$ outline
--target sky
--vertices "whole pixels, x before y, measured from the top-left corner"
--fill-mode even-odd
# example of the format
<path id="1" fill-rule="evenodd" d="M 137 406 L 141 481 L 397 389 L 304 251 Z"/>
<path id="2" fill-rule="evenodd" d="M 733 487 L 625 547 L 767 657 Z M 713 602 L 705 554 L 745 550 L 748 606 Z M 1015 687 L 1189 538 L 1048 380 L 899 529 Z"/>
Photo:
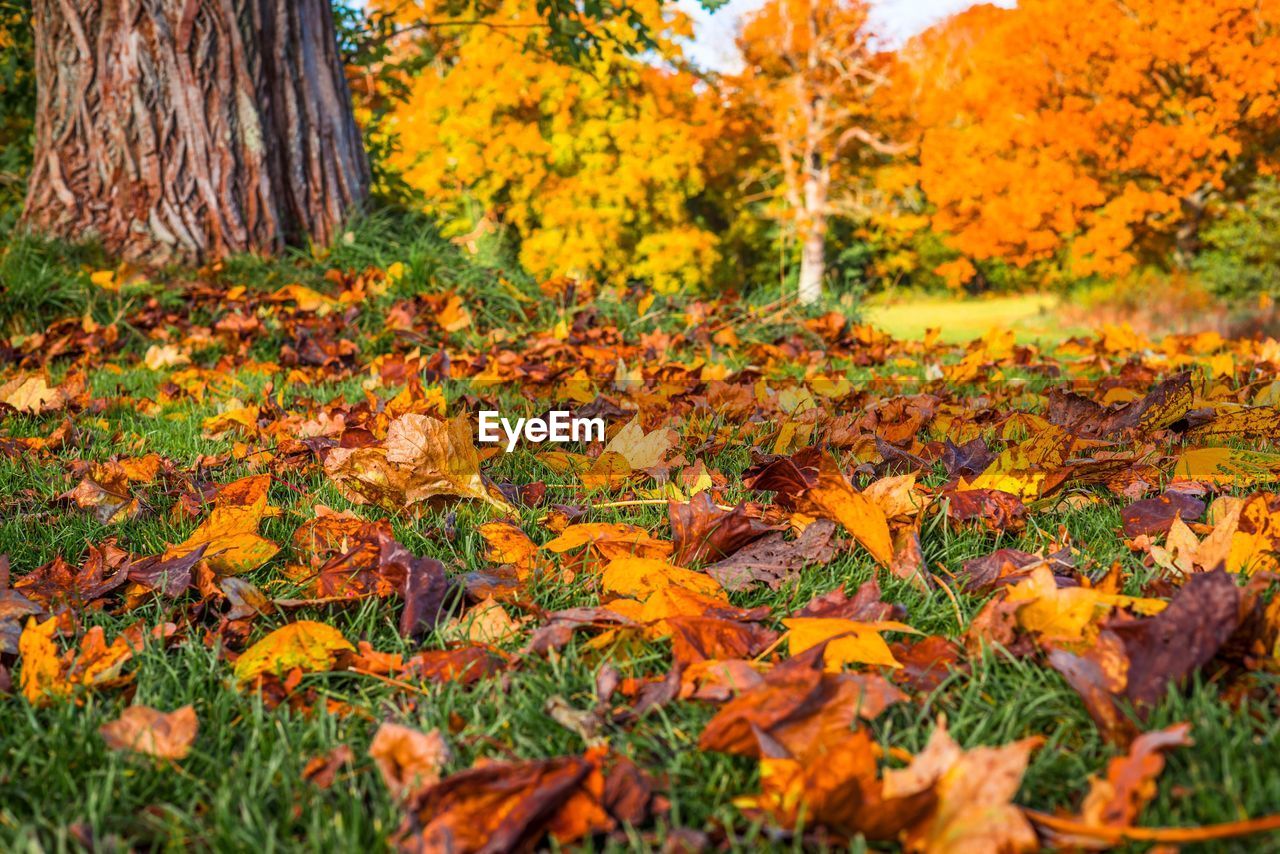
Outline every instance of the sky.
<path id="1" fill-rule="evenodd" d="M 711 14 L 699 5 L 698 0 L 678 0 L 678 6 L 694 18 L 696 31 L 694 42 L 686 52 L 702 67 L 722 71 L 736 71 L 740 61 L 734 43 L 734 37 L 742 17 L 762 5 L 765 0 L 732 0 Z M 882 33 L 891 44 L 899 43 L 945 17 L 975 5 L 974 0 L 871 0 L 878 32 Z M 994 5 L 1014 5 L 1010 0 L 998 1 Z"/>

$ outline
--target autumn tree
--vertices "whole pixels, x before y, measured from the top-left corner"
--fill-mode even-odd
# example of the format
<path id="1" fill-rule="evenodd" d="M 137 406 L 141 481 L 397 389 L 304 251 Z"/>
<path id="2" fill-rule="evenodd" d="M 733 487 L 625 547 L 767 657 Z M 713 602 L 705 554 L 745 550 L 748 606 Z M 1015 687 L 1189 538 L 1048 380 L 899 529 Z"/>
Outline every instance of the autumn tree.
<path id="1" fill-rule="evenodd" d="M 651 42 L 641 44 L 629 23 L 620 20 L 599 25 L 610 35 L 593 51 L 568 64 L 542 50 L 526 48 L 541 18 L 529 0 L 506 0 L 469 27 L 436 27 L 422 34 L 416 46 L 430 61 L 410 82 L 410 96 L 396 109 L 389 124 L 401 144 L 395 163 L 457 239 L 471 244 L 486 231 L 514 230 L 522 266 L 541 277 L 566 274 L 606 278 L 639 277 L 667 290 L 703 283 L 715 259 L 715 236 L 697 226 L 688 215 L 686 201 L 702 189 L 701 162 L 706 139 L 715 134 L 715 111 L 702 112 L 693 76 L 675 68 L 682 55 L 676 38 L 691 35 L 688 19 L 653 0 L 633 4 Z M 442 16 L 431 1 L 412 4 L 388 0 L 407 25 L 413 20 Z"/>
<path id="2" fill-rule="evenodd" d="M 877 52 L 868 22 L 869 5 L 863 0 L 772 0 L 746 21 L 738 41 L 745 67 L 742 73 L 727 82 L 733 98 L 752 104 L 773 154 L 765 183 L 776 187 L 783 214 L 792 225 L 802 251 L 797 295 L 803 304 L 819 300 L 826 268 L 825 246 L 830 218 L 852 210 L 851 187 L 870 164 L 895 150 L 878 119 L 873 99 L 886 82 L 887 54 Z"/>
<path id="3" fill-rule="evenodd" d="M 951 245 L 972 260 L 997 259 L 1021 266 L 1063 258 L 1072 275 L 1121 274 L 1139 262 L 1188 257 L 1197 247 L 1199 231 L 1220 200 L 1240 198 L 1260 174 L 1280 168 L 1276 131 L 1280 118 L 1280 5 L 1249 0 L 1200 0 L 1191 4 L 1142 0 L 1084 5 L 1068 0 L 1024 0 L 1012 11 L 981 5 L 920 36 L 902 52 L 903 87 L 918 129 L 918 182 L 935 208 L 933 227 L 948 234 Z"/>

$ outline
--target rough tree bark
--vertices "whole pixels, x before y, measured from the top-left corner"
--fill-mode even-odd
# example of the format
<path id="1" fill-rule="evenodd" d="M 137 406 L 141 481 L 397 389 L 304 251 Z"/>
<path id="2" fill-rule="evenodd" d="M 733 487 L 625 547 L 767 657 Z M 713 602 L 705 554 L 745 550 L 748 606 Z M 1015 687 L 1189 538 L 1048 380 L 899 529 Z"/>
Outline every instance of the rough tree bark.
<path id="1" fill-rule="evenodd" d="M 327 243 L 337 234 L 345 215 L 369 195 L 369 168 L 337 48 L 330 0 L 34 0 L 38 96 L 35 157 L 24 218 L 32 229 L 68 239 L 97 238 L 112 253 L 146 264 L 202 263 L 240 252 L 272 253 L 307 238 Z"/>

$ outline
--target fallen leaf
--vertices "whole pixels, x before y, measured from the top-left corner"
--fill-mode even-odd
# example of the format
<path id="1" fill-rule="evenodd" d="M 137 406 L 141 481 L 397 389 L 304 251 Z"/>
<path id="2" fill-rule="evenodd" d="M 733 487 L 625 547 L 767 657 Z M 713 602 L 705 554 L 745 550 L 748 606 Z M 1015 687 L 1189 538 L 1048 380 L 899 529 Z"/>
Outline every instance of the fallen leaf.
<path id="1" fill-rule="evenodd" d="M 672 562 L 682 566 L 704 560 L 719 561 L 732 554 L 742 547 L 769 532 L 769 526 L 748 514 L 742 504 L 730 510 L 722 510 L 713 503 L 709 495 L 704 492 L 696 495 L 688 502 L 669 501 L 668 510 L 674 543 Z"/>
<path id="2" fill-rule="evenodd" d="M 1020 809 L 1012 801 L 1020 786 L 1032 751 L 1044 741 L 1039 737 L 1031 737 L 997 747 L 980 747 L 965 751 L 957 746 L 941 720 L 925 749 L 902 774 L 885 773 L 884 795 L 902 797 L 931 786 L 937 803 L 929 817 L 907 831 L 904 846 L 907 850 L 932 854 L 974 854 L 1028 852 L 1038 851 L 1040 847 L 1034 830 Z"/>
<path id="3" fill-rule="evenodd" d="M 113 750 L 131 752 L 157 758 L 173 760 L 187 758 L 198 731 L 198 721 L 193 705 L 187 705 L 169 713 L 140 705 L 133 705 L 125 709 L 119 718 L 104 725 L 99 730 L 108 747 Z"/>
<path id="4" fill-rule="evenodd" d="M 834 539 L 835 524 L 829 520 L 819 519 L 810 524 L 793 540 L 787 540 L 782 532 L 774 532 L 756 540 L 723 560 L 706 567 L 707 574 L 717 580 L 727 591 L 738 592 L 762 583 L 775 590 L 793 578 L 805 567 L 812 564 L 825 565 L 831 561 L 835 553 Z"/>
<path id="5" fill-rule="evenodd" d="M 1092 776 L 1089 790 L 1081 807 L 1080 819 L 1087 824 L 1108 827 L 1128 827 L 1134 824 L 1142 810 L 1156 795 L 1156 781 L 1165 766 L 1163 753 L 1174 748 L 1192 745 L 1189 723 L 1179 723 L 1161 730 L 1142 734 L 1133 741 L 1126 756 L 1110 759 L 1105 776 Z M 1098 850 L 1112 847 L 1108 841 L 1088 838 L 1056 839 L 1062 847 L 1075 847 Z"/>
<path id="6" fill-rule="evenodd" d="M 1124 533 L 1131 538 L 1140 534 L 1151 534 L 1166 533 L 1176 518 L 1188 523 L 1199 519 L 1205 510 L 1205 504 L 1194 496 L 1179 491 L 1169 491 L 1158 497 L 1134 502 L 1121 512 Z"/>
<path id="7" fill-rule="evenodd" d="M 770 744 L 776 743 L 794 756 L 803 756 L 809 748 L 819 745 L 847 732 L 857 718 L 874 719 L 889 706 L 907 698 L 879 675 L 824 672 L 825 644 L 820 644 L 770 670 L 759 686 L 745 691 L 724 705 L 706 726 L 699 740 L 699 748 L 759 758 L 762 754 L 761 735 L 767 736 Z"/>
<path id="8" fill-rule="evenodd" d="M 432 851 L 514 851 L 533 847 L 562 819 L 562 812 L 576 808 L 590 813 L 590 801 L 583 807 L 575 799 L 592 774 L 593 766 L 580 757 L 559 757 L 551 759 L 516 762 L 487 762 L 448 777 L 412 796 L 407 806 L 411 816 L 401 827 L 401 843 Z M 589 814 L 586 829 L 608 829 L 612 823 L 597 804 L 598 815 Z M 584 833 L 580 824 L 577 833 L 556 834 L 559 844 L 571 844 Z"/>
<path id="9" fill-rule="evenodd" d="M 332 669 L 338 652 L 356 650 L 335 627 L 306 620 L 288 624 L 268 634 L 246 651 L 237 661 L 234 669 L 236 680 L 243 684 L 265 674 L 279 675 L 295 668 L 310 672 L 323 672 Z"/>
<path id="10" fill-rule="evenodd" d="M 807 497 L 823 514 L 838 522 L 883 566 L 889 566 L 893 557 L 892 539 L 884 512 L 874 501 L 857 492 L 829 458 L 824 458 L 817 485 L 808 491 Z"/>
<path id="11" fill-rule="evenodd" d="M 630 596 L 643 600 L 658 591 L 670 586 L 679 586 L 707 596 L 715 596 L 722 593 L 719 583 L 707 575 L 679 567 L 659 559 L 632 557 L 625 557 L 610 561 L 603 570 L 601 576 L 601 587 L 604 592 Z"/>
<path id="12" fill-rule="evenodd" d="M 452 753 L 440 732 L 436 730 L 424 732 L 384 720 L 375 733 L 370 745 L 369 754 L 374 760 L 385 783 L 395 798 L 405 799 L 426 787 L 433 785 L 440 779 L 443 768 L 452 761 Z"/>
<path id="13" fill-rule="evenodd" d="M 604 448 L 603 454 L 617 454 L 624 458 L 631 469 L 638 471 L 660 466 L 672 443 L 666 430 L 656 430 L 647 434 L 643 430 L 637 417 L 625 424 Z"/>
<path id="14" fill-rule="evenodd" d="M 802 617 L 782 620 L 789 633 L 790 650 L 793 656 L 820 645 L 825 645 L 825 666 L 836 671 L 849 664 L 859 664 L 901 667 L 879 632 L 896 631 L 915 632 L 912 628 L 896 621 L 866 622 L 837 618 Z"/>

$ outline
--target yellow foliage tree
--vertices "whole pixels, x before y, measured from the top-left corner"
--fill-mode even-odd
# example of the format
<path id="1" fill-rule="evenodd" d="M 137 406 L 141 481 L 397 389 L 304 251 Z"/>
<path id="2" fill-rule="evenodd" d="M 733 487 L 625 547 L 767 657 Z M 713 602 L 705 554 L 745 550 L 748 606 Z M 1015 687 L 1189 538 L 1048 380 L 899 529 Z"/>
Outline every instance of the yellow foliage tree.
<path id="1" fill-rule="evenodd" d="M 715 236 L 693 223 L 685 204 L 703 188 L 703 147 L 718 133 L 715 103 L 698 93 L 695 77 L 674 67 L 682 55 L 676 38 L 690 34 L 688 19 L 652 0 L 635 3 L 658 47 L 642 53 L 625 22 L 596 24 L 614 29 L 596 54 L 570 66 L 538 50 L 526 37 L 539 20 L 533 1 L 504 0 L 476 26 L 428 28 L 431 61 L 411 82 L 410 96 L 392 115 L 388 128 L 399 135 L 401 147 L 395 164 L 464 241 L 500 224 L 518 231 L 521 263 L 536 276 L 591 276 L 609 280 L 641 276 L 666 291 L 702 284 L 717 259 Z M 389 2 L 403 21 L 444 17 L 431 2 Z"/>

